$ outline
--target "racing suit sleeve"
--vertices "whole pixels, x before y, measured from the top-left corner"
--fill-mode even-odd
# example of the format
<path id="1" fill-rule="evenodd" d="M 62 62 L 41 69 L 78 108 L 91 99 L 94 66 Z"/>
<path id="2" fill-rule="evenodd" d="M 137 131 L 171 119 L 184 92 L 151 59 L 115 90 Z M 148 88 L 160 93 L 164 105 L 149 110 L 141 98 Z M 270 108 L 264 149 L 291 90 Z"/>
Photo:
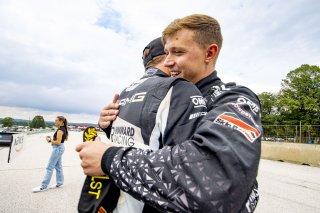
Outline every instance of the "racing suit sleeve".
<path id="1" fill-rule="evenodd" d="M 174 146 L 168 146 L 156 151 L 116 147 L 109 149 L 105 152 L 101 162 L 103 171 L 111 176 L 119 187 L 133 196 L 165 212 L 240 212 L 243 208 L 257 176 L 258 167 L 260 158 L 262 130 L 259 100 L 251 91 L 242 87 L 223 92 L 215 101 L 215 107 L 203 118 L 192 139 Z"/>
<path id="2" fill-rule="evenodd" d="M 174 82 L 172 86 L 169 90 L 164 98 L 161 102 L 157 111 L 156 122 L 156 126 L 153 130 L 150 139 L 150 145 L 154 150 L 161 148 L 165 145 L 172 146 L 180 143 L 190 138 L 193 134 L 197 126 L 202 119 L 207 113 L 207 109 L 205 101 L 200 91 L 191 83 L 187 81 L 180 79 Z M 145 121 L 149 118 L 144 118 Z M 145 132 L 150 132 L 146 130 Z"/>

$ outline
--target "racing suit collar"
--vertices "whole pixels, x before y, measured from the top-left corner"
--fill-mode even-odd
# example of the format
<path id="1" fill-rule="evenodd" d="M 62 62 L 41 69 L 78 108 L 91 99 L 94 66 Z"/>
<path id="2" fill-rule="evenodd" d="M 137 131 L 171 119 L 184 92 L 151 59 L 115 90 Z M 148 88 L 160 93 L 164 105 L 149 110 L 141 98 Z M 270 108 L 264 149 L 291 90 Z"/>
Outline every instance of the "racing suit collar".
<path id="1" fill-rule="evenodd" d="M 161 70 L 157 68 L 153 67 L 148 68 L 145 72 L 145 73 L 142 78 L 148 78 L 154 76 L 167 77 L 171 77 L 165 73 Z"/>
<path id="2" fill-rule="evenodd" d="M 200 91 L 204 97 L 210 94 L 211 94 L 211 87 L 215 85 L 219 85 L 223 84 L 223 83 L 219 77 L 217 76 L 217 72 L 215 69 L 210 75 L 204 78 L 195 84 L 196 86 Z"/>

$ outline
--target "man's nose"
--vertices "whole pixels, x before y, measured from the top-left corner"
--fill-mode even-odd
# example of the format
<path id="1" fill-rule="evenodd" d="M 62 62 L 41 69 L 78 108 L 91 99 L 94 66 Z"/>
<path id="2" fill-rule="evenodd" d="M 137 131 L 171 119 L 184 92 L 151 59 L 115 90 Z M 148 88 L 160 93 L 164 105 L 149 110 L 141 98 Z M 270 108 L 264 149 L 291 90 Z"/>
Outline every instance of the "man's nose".
<path id="1" fill-rule="evenodd" d="M 170 55 L 171 54 L 168 54 L 165 59 L 164 62 L 164 66 L 167 67 L 172 67 L 174 65 L 174 61 Z"/>

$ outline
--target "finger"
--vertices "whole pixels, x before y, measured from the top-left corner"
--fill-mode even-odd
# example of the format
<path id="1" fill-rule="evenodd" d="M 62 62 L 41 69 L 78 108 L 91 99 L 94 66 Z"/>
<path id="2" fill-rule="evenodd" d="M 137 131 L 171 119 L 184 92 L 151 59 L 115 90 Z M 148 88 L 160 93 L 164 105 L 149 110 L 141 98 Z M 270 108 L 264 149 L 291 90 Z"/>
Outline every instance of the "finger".
<path id="1" fill-rule="evenodd" d="M 80 144 L 75 147 L 75 151 L 78 152 L 80 152 L 83 148 L 85 146 L 84 143 L 82 143 Z"/>
<path id="2" fill-rule="evenodd" d="M 110 103 L 106 105 L 105 105 L 102 110 L 103 111 L 113 109 L 117 109 L 118 108 L 117 104 L 118 105 L 117 103 Z"/>
<path id="3" fill-rule="evenodd" d="M 110 103 L 109 105 L 108 103 L 106 110 L 109 110 L 118 109 L 119 107 L 117 103 Z"/>
<path id="4" fill-rule="evenodd" d="M 116 93 L 114 96 L 113 101 L 113 103 L 117 103 L 117 102 L 119 98 L 119 94 Z"/>
<path id="5" fill-rule="evenodd" d="M 112 116 L 106 116 L 104 119 L 105 122 L 110 122 L 111 125 L 111 121 L 112 123 L 116 118 L 118 116 L 114 115 Z"/>
<path id="6" fill-rule="evenodd" d="M 106 105 L 102 108 L 102 112 L 104 110 L 113 109 L 115 104 L 116 103 L 110 103 Z"/>
<path id="7" fill-rule="evenodd" d="M 100 121 L 99 124 L 101 127 L 105 128 L 109 126 L 111 122 L 109 121 Z"/>
<path id="8" fill-rule="evenodd" d="M 81 164 L 80 164 L 83 169 L 83 170 L 87 170 L 88 164 L 83 161 L 82 160 Z"/>
<path id="9" fill-rule="evenodd" d="M 108 112 L 108 116 L 113 116 L 118 114 L 119 112 L 119 110 L 117 109 L 113 110 L 109 110 Z"/>
<path id="10" fill-rule="evenodd" d="M 79 152 L 79 157 L 82 163 L 85 162 L 83 161 L 85 156 L 84 155 L 82 150 L 80 151 Z"/>
<path id="11" fill-rule="evenodd" d="M 103 118 L 107 118 L 106 121 L 111 120 L 115 120 L 111 117 L 116 116 L 117 116 L 119 112 L 119 110 L 108 110 L 108 112 L 103 113 L 106 115 L 101 117 Z"/>

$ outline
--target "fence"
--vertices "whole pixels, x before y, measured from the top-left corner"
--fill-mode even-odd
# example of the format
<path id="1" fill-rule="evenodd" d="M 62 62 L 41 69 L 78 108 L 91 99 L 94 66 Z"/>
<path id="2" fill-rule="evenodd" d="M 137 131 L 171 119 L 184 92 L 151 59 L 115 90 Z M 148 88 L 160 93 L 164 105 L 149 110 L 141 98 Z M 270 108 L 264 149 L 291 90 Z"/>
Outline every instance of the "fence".
<path id="1" fill-rule="evenodd" d="M 300 143 L 309 143 L 320 144 L 320 125 L 263 125 L 264 134 L 263 139 L 263 140 L 268 141 L 287 142 Z"/>

